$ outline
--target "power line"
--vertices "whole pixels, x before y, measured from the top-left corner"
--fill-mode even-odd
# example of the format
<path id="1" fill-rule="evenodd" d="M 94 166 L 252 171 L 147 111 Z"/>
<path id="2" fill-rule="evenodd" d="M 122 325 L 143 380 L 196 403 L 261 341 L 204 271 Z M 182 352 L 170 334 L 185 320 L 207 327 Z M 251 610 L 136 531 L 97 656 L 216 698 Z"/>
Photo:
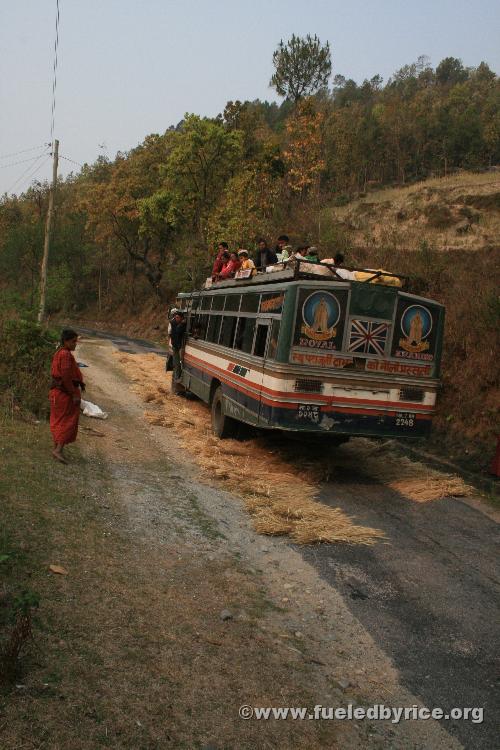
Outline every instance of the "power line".
<path id="1" fill-rule="evenodd" d="M 21 154 L 29 152 L 43 148 L 47 146 L 49 144 L 40 144 L 40 145 L 14 152 L 13 152 L 6 154 L 0 155 L 0 160 Z"/>
<path id="2" fill-rule="evenodd" d="M 51 117 L 50 142 L 52 143 L 54 134 L 55 122 L 56 91 L 57 85 L 58 48 L 59 42 L 59 21 L 60 17 L 59 0 L 56 0 L 56 16 L 55 33 L 54 54 L 53 71 L 52 94 Z"/>
<path id="3" fill-rule="evenodd" d="M 37 156 L 26 159 L 21 160 L 7 164 L 0 165 L 0 169 L 15 166 L 19 164 L 21 164 L 34 161 L 38 159 L 41 156 L 45 155 L 48 152 L 43 152 L 45 153 L 40 154 Z"/>
<path id="4" fill-rule="evenodd" d="M 30 165 L 16 180 L 12 185 L 6 192 L 8 194 L 12 192 L 13 190 L 25 177 L 30 172 L 29 176 L 26 177 L 26 179 L 30 180 L 46 163 L 50 158 L 52 154 L 43 154 L 36 159 L 39 161 L 45 157 L 44 161 L 40 164 Z M 32 172 L 33 166 L 35 167 Z"/>
<path id="5" fill-rule="evenodd" d="M 73 163 L 82 168 L 83 168 L 84 165 L 68 157 L 62 156 L 64 155 L 59 154 L 59 158 L 63 159 L 69 162 Z"/>

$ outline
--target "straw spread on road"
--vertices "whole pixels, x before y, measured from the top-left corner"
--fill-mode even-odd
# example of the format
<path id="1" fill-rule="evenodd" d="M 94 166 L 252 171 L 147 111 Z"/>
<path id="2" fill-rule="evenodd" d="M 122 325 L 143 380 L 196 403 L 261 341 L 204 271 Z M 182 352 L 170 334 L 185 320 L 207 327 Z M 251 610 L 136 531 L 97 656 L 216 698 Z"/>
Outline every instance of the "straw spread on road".
<path id="1" fill-rule="evenodd" d="M 431 470 L 422 464 L 395 455 L 390 446 L 359 438 L 337 449 L 284 442 L 277 447 L 275 438 L 261 436 L 244 443 L 234 440 L 220 440 L 212 435 L 209 409 L 202 402 L 183 399 L 170 393 L 170 374 L 165 373 L 164 360 L 154 354 L 127 354 L 116 352 L 119 361 L 132 382 L 132 388 L 150 407 L 143 415 L 149 423 L 173 430 L 185 450 L 203 471 L 201 480 L 219 485 L 242 498 L 258 533 L 270 535 L 287 535 L 300 545 L 322 542 L 371 545 L 385 538 L 382 530 L 359 525 L 341 509 L 324 505 L 316 499 L 322 482 L 334 480 L 337 473 L 350 469 L 357 475 L 374 478 L 414 501 L 426 502 L 453 495 L 469 494 L 469 488 L 457 477 Z"/>

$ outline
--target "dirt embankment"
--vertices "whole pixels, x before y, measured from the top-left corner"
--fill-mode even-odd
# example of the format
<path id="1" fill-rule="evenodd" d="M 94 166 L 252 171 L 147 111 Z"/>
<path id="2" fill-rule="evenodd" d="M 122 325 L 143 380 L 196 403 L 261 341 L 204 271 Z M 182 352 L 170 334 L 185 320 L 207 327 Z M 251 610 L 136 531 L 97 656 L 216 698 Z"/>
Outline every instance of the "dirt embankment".
<path id="1" fill-rule="evenodd" d="M 445 178 L 432 179 L 406 187 L 381 190 L 371 193 L 344 206 L 327 209 L 325 213 L 328 226 L 345 232 L 353 248 L 382 247 L 396 246 L 411 249 L 417 248 L 424 241 L 442 250 L 466 250 L 477 251 L 492 248 L 500 249 L 500 172 L 482 173 L 462 173 Z"/>

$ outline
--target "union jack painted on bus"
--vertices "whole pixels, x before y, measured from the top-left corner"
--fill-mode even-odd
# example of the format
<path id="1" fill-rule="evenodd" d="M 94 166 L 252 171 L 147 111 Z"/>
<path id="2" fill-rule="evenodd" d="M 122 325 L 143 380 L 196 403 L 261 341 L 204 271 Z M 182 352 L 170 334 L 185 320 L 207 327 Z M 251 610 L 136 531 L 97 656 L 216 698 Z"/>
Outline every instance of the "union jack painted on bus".
<path id="1" fill-rule="evenodd" d="M 389 324 L 370 321 L 352 320 L 351 324 L 348 349 L 351 352 L 356 352 L 365 354 L 384 355 L 389 328 Z"/>

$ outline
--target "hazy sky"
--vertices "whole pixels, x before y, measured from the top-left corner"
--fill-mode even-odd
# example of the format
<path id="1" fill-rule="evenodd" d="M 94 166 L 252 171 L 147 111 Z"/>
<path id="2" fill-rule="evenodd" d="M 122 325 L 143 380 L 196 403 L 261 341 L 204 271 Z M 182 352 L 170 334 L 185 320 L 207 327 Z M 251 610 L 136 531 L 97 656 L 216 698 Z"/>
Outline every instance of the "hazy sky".
<path id="1" fill-rule="evenodd" d="M 412 3 L 407 0 L 153 0 L 60 0 L 60 34 L 55 136 L 59 138 L 61 154 L 80 163 L 93 161 L 102 153 L 113 159 L 116 152 L 136 146 L 148 133 L 163 132 L 171 124 L 176 124 L 187 111 L 212 116 L 221 111 L 228 99 L 275 99 L 268 84 L 272 71 L 272 53 L 281 38 L 312 33 L 331 43 L 334 72 L 361 81 L 378 73 L 386 80 L 395 70 L 425 54 L 434 66 L 445 56 L 461 57 L 466 66 L 475 66 L 484 59 L 496 72 L 500 71 L 500 0 L 420 0 Z M 48 178 L 51 162 L 27 162 L 6 166 L 38 155 L 50 137 L 50 112 L 56 0 L 0 0 L 0 49 L 2 64 L 0 79 L 0 194 L 7 190 L 22 191 L 30 183 L 30 172 L 41 166 L 35 178 Z M 60 170 L 63 175 L 78 167 L 61 159 Z M 41 145 L 35 150 L 5 158 L 6 154 Z"/>

